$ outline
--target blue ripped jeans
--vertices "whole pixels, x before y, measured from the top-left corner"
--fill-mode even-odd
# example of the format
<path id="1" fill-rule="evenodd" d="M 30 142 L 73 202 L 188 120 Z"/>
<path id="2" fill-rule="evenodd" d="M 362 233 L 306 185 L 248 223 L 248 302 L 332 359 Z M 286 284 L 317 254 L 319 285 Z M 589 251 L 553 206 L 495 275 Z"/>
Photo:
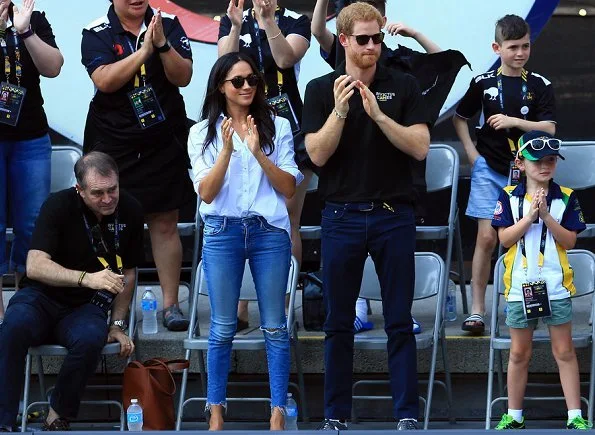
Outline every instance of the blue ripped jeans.
<path id="1" fill-rule="evenodd" d="M 204 223 L 203 267 L 208 288 L 211 311 L 211 322 L 207 360 L 208 368 L 207 405 L 226 405 L 226 393 L 232 346 L 237 324 L 237 309 L 245 263 L 248 259 L 256 289 L 262 330 L 265 337 L 272 407 L 286 407 L 290 362 L 290 346 L 288 332 L 286 327 L 285 296 L 290 264 L 291 248 L 289 234 L 283 229 L 272 226 L 262 217 L 235 218 L 218 216 L 205 216 Z"/>

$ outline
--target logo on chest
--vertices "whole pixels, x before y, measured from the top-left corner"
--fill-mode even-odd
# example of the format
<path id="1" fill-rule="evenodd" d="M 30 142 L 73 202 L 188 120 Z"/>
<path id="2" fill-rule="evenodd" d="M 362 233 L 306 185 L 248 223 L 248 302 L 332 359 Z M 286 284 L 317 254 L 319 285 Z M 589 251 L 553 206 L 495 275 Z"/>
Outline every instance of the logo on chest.
<path id="1" fill-rule="evenodd" d="M 396 93 L 392 92 L 376 92 L 375 94 L 378 102 L 386 102 L 392 100 L 396 95 Z"/>
<path id="2" fill-rule="evenodd" d="M 250 33 L 246 33 L 248 34 L 240 35 L 240 37 L 239 38 L 244 48 L 248 48 L 250 47 L 252 42 L 252 38 Z"/>

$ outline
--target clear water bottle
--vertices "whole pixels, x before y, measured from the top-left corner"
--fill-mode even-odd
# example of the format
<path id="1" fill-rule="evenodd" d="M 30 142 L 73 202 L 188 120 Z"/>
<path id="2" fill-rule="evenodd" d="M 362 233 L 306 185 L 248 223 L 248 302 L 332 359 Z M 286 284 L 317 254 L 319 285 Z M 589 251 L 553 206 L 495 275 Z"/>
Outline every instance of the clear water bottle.
<path id="1" fill-rule="evenodd" d="M 456 287 L 454 282 L 449 279 L 448 285 L 448 289 L 446 299 L 446 321 L 455 321 L 457 318 L 456 295 Z"/>
<path id="2" fill-rule="evenodd" d="M 287 396 L 286 414 L 285 423 L 285 430 L 298 430 L 297 424 L 298 412 L 297 404 L 293 398 L 292 393 L 288 393 Z"/>
<path id="3" fill-rule="evenodd" d="M 141 407 L 138 403 L 138 399 L 131 399 L 131 403 L 127 410 L 127 423 L 129 431 L 142 431 L 143 425 L 143 411 Z"/>
<path id="4" fill-rule="evenodd" d="M 151 287 L 146 287 L 142 297 L 141 305 L 143 316 L 142 326 L 142 330 L 143 334 L 153 334 L 157 333 L 158 329 L 157 320 L 157 301 L 154 293 L 152 292 Z"/>

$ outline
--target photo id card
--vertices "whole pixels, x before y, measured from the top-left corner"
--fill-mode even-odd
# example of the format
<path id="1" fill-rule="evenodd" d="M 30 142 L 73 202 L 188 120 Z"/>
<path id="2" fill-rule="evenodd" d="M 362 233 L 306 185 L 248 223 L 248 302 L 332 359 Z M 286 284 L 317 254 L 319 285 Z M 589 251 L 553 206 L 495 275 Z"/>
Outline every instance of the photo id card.
<path id="1" fill-rule="evenodd" d="M 128 93 L 128 96 L 133 108 L 135 114 L 142 129 L 146 129 L 166 120 L 154 90 L 151 85 L 136 88 Z"/>
<path id="2" fill-rule="evenodd" d="M 94 295 L 90 302 L 91 303 L 101 308 L 106 312 L 108 312 L 113 302 L 115 295 L 109 292 L 105 291 L 97 291 Z"/>
<path id="3" fill-rule="evenodd" d="M 518 185 L 520 183 L 521 177 L 521 172 L 520 168 L 516 165 L 514 161 L 512 161 L 510 166 L 509 185 L 514 186 Z"/>
<path id="4" fill-rule="evenodd" d="M 6 124 L 12 126 L 16 126 L 18 122 L 20 114 L 26 94 L 26 89 L 3 81 L 0 85 L 0 123 Z"/>
<path id="5" fill-rule="evenodd" d="M 551 308 L 546 283 L 545 281 L 536 281 L 538 282 L 522 283 L 523 302 L 526 319 L 528 320 L 551 316 Z"/>
<path id="6" fill-rule="evenodd" d="M 268 103 L 274 108 L 278 116 L 280 116 L 290 121 L 292 132 L 294 135 L 300 130 L 300 126 L 288 96 L 285 92 L 283 94 L 267 99 Z"/>

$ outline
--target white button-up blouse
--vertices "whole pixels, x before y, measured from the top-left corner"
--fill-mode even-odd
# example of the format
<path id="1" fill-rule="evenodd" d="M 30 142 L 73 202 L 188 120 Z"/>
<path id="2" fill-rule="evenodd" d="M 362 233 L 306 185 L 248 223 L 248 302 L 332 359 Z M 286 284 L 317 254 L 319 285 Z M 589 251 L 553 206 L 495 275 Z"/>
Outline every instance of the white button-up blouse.
<path id="1" fill-rule="evenodd" d="M 202 218 L 208 215 L 235 217 L 245 217 L 257 215 L 264 217 L 269 224 L 284 229 L 291 235 L 289 218 L 284 197 L 275 190 L 258 162 L 244 141 L 234 132 L 233 137 L 233 150 L 221 189 L 213 201 L 209 204 L 201 202 L 199 211 Z M 207 120 L 203 120 L 191 128 L 188 141 L 188 151 L 192 166 L 192 175 L 194 187 L 198 194 L 200 181 L 208 174 L 214 165 L 223 146 L 221 134 L 221 124 L 223 120 L 222 113 L 216 123 L 217 136 L 202 155 L 202 151 L 207 132 Z M 275 149 L 268 157 L 277 167 L 294 176 L 297 185 L 302 181 L 303 177 L 294 160 L 293 138 L 289 121 L 277 115 L 274 120 L 275 130 L 274 143 Z"/>

